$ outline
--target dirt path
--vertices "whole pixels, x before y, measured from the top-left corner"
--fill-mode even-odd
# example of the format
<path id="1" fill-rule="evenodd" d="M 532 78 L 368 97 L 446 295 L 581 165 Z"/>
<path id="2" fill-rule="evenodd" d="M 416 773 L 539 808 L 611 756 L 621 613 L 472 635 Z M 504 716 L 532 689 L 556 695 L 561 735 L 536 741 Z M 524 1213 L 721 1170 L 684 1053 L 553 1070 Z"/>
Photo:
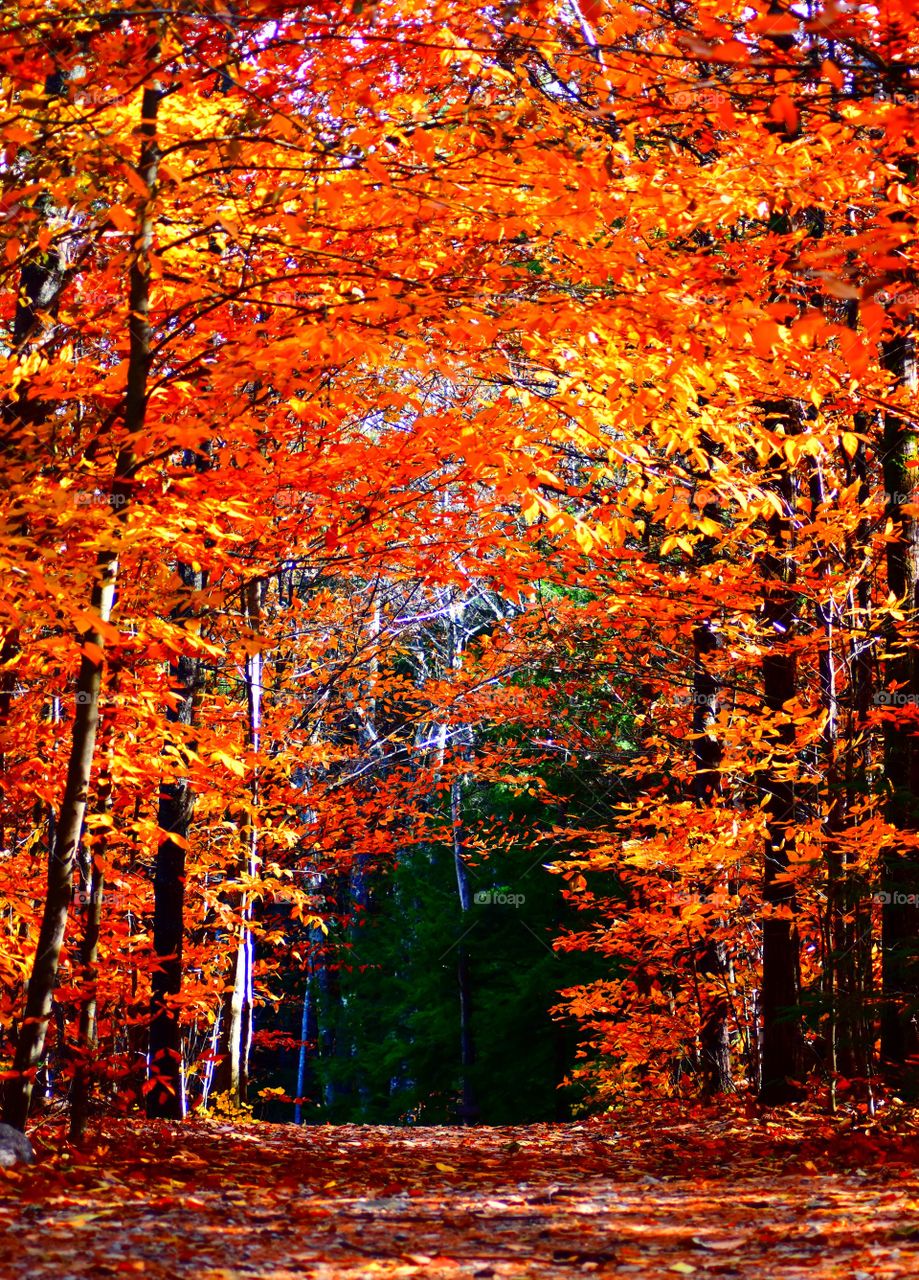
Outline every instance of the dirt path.
<path id="1" fill-rule="evenodd" d="M 65 1150 L 28 1171 L 0 1173 L 0 1276 L 44 1280 L 138 1275 L 157 1280 L 295 1280 L 356 1280 L 361 1277 L 571 1277 L 576 1275 L 811 1280 L 919 1277 L 919 1184 L 916 1139 L 827 1134 L 812 1126 L 739 1126 L 728 1121 L 661 1120 L 651 1123 L 536 1126 L 511 1129 L 383 1128 L 153 1123 L 106 1126 L 107 1150 L 76 1160 Z"/>

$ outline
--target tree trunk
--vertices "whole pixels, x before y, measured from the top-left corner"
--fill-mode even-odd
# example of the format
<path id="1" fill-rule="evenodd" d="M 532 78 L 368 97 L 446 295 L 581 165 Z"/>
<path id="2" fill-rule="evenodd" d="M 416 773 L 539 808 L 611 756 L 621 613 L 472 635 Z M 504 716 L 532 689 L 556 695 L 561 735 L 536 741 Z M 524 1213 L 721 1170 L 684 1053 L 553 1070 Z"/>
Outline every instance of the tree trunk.
<path id="1" fill-rule="evenodd" d="M 696 803 L 702 806 L 711 805 L 721 790 L 720 766 L 724 752 L 713 728 L 717 720 L 719 683 L 706 666 L 706 656 L 718 650 L 718 641 L 709 621 L 705 620 L 694 632 L 693 721 Z M 696 965 L 698 976 L 716 980 L 719 988 L 717 994 L 702 1000 L 702 1024 L 700 1036 L 701 1066 L 704 1092 L 709 1096 L 732 1091 L 733 1087 L 730 1054 L 730 1006 L 726 989 L 728 961 L 724 944 L 716 937 L 708 937 L 699 953 Z"/>
<path id="2" fill-rule="evenodd" d="M 115 549 L 101 551 L 97 559 L 96 579 L 90 598 L 90 612 L 99 618 L 100 626 L 92 625 L 81 635 L 81 655 L 72 738 L 65 788 L 48 867 L 48 882 L 42 919 L 13 1066 L 14 1075 L 7 1081 L 4 1096 L 3 1121 L 22 1130 L 26 1123 L 35 1078 L 44 1047 L 55 984 L 72 895 L 73 872 L 84 819 L 99 720 L 98 704 L 106 633 L 114 604 L 118 562 Z M 112 487 L 113 544 L 130 505 L 137 462 L 136 445 L 145 424 L 151 341 L 149 322 L 149 257 L 153 241 L 152 201 L 157 179 L 156 124 L 161 92 L 155 87 L 143 91 L 140 132 L 142 140 L 138 173 L 149 192 L 139 206 L 139 228 L 129 278 L 129 351 L 124 415 L 127 440 L 116 461 Z"/>
<path id="3" fill-rule="evenodd" d="M 909 505 L 919 501 L 919 433 L 910 422 L 892 412 L 884 415 L 884 477 L 888 517 L 895 535 L 886 543 L 887 585 L 902 614 L 902 621 L 889 622 L 886 635 L 888 692 L 891 703 L 885 723 L 885 773 L 889 790 L 888 817 L 894 826 L 912 834 L 919 826 L 919 755 L 912 716 L 901 712 L 905 705 L 913 712 L 919 704 L 919 654 L 915 630 L 919 613 L 919 524 Z M 916 1017 L 919 992 L 919 957 L 916 946 L 916 907 L 905 900 L 919 892 L 919 857 L 910 849 L 887 848 L 882 861 L 882 981 L 881 1054 L 884 1065 L 901 1083 L 907 1060 L 919 1053 Z M 914 393 L 917 387 L 916 351 L 911 337 L 903 336 L 884 346 L 884 363 L 901 385 Z M 909 1092 L 917 1091 L 914 1081 Z"/>
<path id="4" fill-rule="evenodd" d="M 243 1033 L 243 1008 L 246 997 L 246 963 L 245 940 L 241 940 L 236 949 L 233 967 L 233 986 L 226 992 L 221 1015 L 221 1030 L 217 1052 L 218 1058 L 213 1077 L 213 1091 L 215 1095 L 226 1097 L 232 1106 L 239 1106 L 243 1100 L 241 1085 L 242 1077 Z"/>
<path id="5" fill-rule="evenodd" d="M 308 1045 L 315 1040 L 316 1033 L 315 1022 L 315 1011 L 313 1006 L 311 986 L 312 982 L 312 951 L 310 951 L 304 976 L 304 989 L 302 1006 L 296 1090 L 296 1099 L 294 1113 L 294 1123 L 300 1125 L 303 1121 L 303 1101 L 307 1075 Z"/>
<path id="6" fill-rule="evenodd" d="M 794 723 L 768 724 L 765 736 L 771 752 L 759 780 L 767 826 L 763 892 L 764 904 L 761 1006 L 762 1028 L 760 1100 L 768 1105 L 780 1104 L 800 1097 L 800 958 L 794 883 L 788 878 L 791 854 L 794 848 L 796 819 Z M 765 633 L 762 667 L 765 707 L 771 718 L 790 714 L 796 693 L 796 658 L 791 642 L 795 621 L 791 549 L 794 481 L 783 457 L 777 454 L 772 457 L 776 475 L 775 489 L 783 510 L 768 517 L 769 548 L 762 560 L 764 587 L 761 620 Z M 796 425 L 797 409 L 785 403 L 767 407 L 767 420 L 774 430 L 780 423 L 790 435 Z"/>
<path id="7" fill-rule="evenodd" d="M 459 1110 L 459 1118 L 462 1124 L 472 1124 L 480 1114 L 471 1077 L 475 1061 L 475 1046 L 472 1019 L 472 973 L 468 949 L 461 940 L 458 946 L 457 971 L 460 1017 L 461 1102 Z M 462 834 L 461 779 L 455 776 L 451 784 L 451 825 L 454 861 L 461 912 L 465 916 L 472 906 L 472 893 L 464 857 Z"/>
<path id="8" fill-rule="evenodd" d="M 863 877 L 853 874 L 844 860 L 832 944 L 836 959 L 837 999 L 840 1009 L 837 1039 L 837 1066 L 843 1076 L 853 1081 L 857 1095 L 866 1098 L 873 1115 L 871 1084 L 875 1038 L 872 1009 L 874 977 L 872 957 L 874 934 L 872 911 Z M 872 634 L 870 585 L 863 574 L 848 599 L 850 641 L 847 655 L 851 676 L 851 709 L 845 742 L 844 804 L 847 815 L 868 791 L 872 756 L 870 722 L 874 683 L 873 663 L 869 646 L 861 637 Z M 869 496 L 867 448 L 863 439 L 859 441 L 852 463 L 852 475 L 846 481 L 858 480 L 860 504 L 867 503 Z M 870 522 L 864 518 L 846 545 L 846 559 L 849 564 L 857 563 L 856 556 L 863 557 L 871 536 Z M 857 413 L 853 424 L 860 437 L 868 433 L 868 415 Z"/>
<path id="9" fill-rule="evenodd" d="M 184 919 L 185 856 L 195 799 L 188 777 L 178 777 L 162 784 L 158 809 L 159 842 L 154 873 L 154 951 L 159 962 L 152 975 L 150 1015 L 149 1076 L 146 1111 L 149 1118 L 183 1119 L 186 1111 L 180 1015 L 174 1000 L 181 992 Z M 167 713 L 170 722 L 189 728 L 193 725 L 199 661 L 183 654 L 173 666 L 173 702 Z M 180 564 L 179 570 L 187 590 L 202 590 L 204 573 Z M 181 605 L 173 617 L 187 616 L 191 609 Z"/>
<path id="10" fill-rule="evenodd" d="M 87 896 L 84 931 L 80 957 L 84 990 L 81 1002 L 78 1030 L 77 1064 L 71 1092 L 70 1141 L 79 1145 L 86 1135 L 97 1045 L 97 1009 L 98 947 L 101 930 L 105 884 L 103 860 L 107 844 L 107 828 L 102 827 L 93 842 L 89 866 L 84 881 Z M 97 784 L 97 806 L 100 816 L 110 815 L 112 805 L 113 716 L 111 712 L 105 719 L 104 734 L 105 761 Z M 114 696 L 116 687 L 113 679 L 112 692 Z"/>
<path id="11" fill-rule="evenodd" d="M 252 998 L 254 940 L 246 921 L 251 918 L 251 906 L 242 894 L 240 901 L 240 935 L 234 966 L 233 986 L 226 994 L 223 1012 L 220 1057 L 214 1076 L 215 1093 L 226 1095 L 232 1107 L 241 1107 L 246 1101 L 248 1084 L 249 1058 L 253 1025 Z M 260 749 L 261 727 L 262 662 L 260 652 L 247 654 L 244 669 L 247 709 L 246 745 L 254 760 Z M 258 856 L 258 825 L 256 817 L 259 795 L 259 782 L 257 770 L 254 765 L 250 786 L 250 804 L 242 825 L 243 859 L 244 868 L 250 878 L 256 875 Z M 260 617 L 260 587 L 257 581 L 244 588 L 244 611 L 250 628 L 257 629 Z"/>
<path id="12" fill-rule="evenodd" d="M 462 923 L 460 941 L 457 948 L 457 978 L 459 999 L 461 1095 L 458 1116 L 461 1124 L 470 1125 L 478 1118 L 479 1112 L 472 1076 L 476 1056 L 473 1022 L 473 981 L 469 951 L 463 941 L 467 929 Z M 472 905 L 472 892 L 465 860 L 462 833 L 462 777 L 457 773 L 452 777 L 450 789 L 450 826 L 453 857 L 461 916 L 464 922 Z M 460 630 L 461 605 L 451 601 L 447 616 L 447 667 L 452 672 L 459 673 L 462 664 L 463 642 Z M 439 764 L 444 765 L 446 751 L 446 724 L 443 725 Z M 459 761 L 461 747 L 452 752 L 455 768 Z"/>

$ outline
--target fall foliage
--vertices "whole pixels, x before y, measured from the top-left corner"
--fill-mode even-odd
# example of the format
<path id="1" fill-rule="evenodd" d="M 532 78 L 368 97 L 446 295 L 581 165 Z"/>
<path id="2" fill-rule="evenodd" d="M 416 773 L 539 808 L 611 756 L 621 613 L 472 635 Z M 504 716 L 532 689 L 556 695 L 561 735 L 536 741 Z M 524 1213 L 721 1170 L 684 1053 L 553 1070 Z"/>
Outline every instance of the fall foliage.
<path id="1" fill-rule="evenodd" d="M 732 1096 L 870 1123 L 919 1097 L 919 540 L 916 6 L 904 3 L 624 5 L 611 0 L 521 0 L 494 7 L 426 0 L 88 7 L 77 0 L 51 7 L 22 3 L 0 17 L 3 88 L 0 187 L 3 554 L 0 611 L 0 1054 L 4 1121 L 18 1130 L 61 1103 L 75 1144 L 106 1123 L 227 1115 L 314 1122 L 540 1123 L 670 1100 L 732 1108 Z"/>
<path id="2" fill-rule="evenodd" d="M 157 1279 L 200 1275 L 228 1280 L 251 1273 L 331 1278 L 508 1276 L 556 1280 L 573 1275 L 736 1276 L 756 1280 L 765 1274 L 805 1274 L 828 1280 L 850 1275 L 911 1276 L 916 1269 L 916 1132 L 903 1133 L 884 1150 L 876 1135 L 849 1133 L 784 1112 L 753 1126 L 730 1104 L 716 1117 L 681 1104 L 629 1122 L 596 1119 L 571 1125 L 457 1128 L 315 1126 L 307 1143 L 295 1126 L 153 1121 L 137 1126 L 106 1120 L 99 1157 L 44 1154 L 35 1168 L 1 1172 L 16 1199 L 0 1205 L 0 1273 L 13 1276 L 25 1266 L 40 1280 L 65 1273 L 85 1277 L 138 1273 Z"/>

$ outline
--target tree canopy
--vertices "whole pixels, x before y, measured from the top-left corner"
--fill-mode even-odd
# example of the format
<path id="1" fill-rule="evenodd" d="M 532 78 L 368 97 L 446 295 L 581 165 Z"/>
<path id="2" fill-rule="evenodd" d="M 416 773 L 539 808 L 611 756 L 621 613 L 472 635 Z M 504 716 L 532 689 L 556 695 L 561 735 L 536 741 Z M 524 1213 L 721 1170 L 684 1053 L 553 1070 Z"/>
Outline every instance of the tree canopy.
<path id="1" fill-rule="evenodd" d="M 99 1108 L 180 1119 L 193 1109 L 259 1107 L 275 1119 L 518 1121 L 648 1097 L 754 1092 L 766 1104 L 849 1101 L 866 1114 L 919 1090 L 919 738 L 919 437 L 916 426 L 916 40 L 913 4 L 656 6 L 580 0 L 485 5 L 399 0 L 307 7 L 266 1 L 154 6 L 21 4 L 0 17 L 3 158 L 0 174 L 3 543 L 0 629 L 0 959 L 5 1121 L 21 1129 L 39 1099 L 67 1098 L 75 1138 Z M 511 1045 L 532 1038 L 519 1075 Z"/>

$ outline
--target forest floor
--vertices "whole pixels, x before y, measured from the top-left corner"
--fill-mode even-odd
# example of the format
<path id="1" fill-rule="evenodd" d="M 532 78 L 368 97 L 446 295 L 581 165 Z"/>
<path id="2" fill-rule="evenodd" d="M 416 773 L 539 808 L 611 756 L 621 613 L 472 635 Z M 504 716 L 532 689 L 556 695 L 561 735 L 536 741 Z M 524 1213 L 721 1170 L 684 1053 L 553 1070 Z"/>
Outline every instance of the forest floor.
<path id="1" fill-rule="evenodd" d="M 142 1276 L 151 1280 L 357 1280 L 364 1277 L 527 1277 L 622 1276 L 805 1280 L 919 1277 L 919 1141 L 914 1128 L 874 1130 L 849 1118 L 781 1113 L 757 1114 L 739 1103 L 721 1112 L 663 1107 L 626 1119 L 506 1128 L 294 1126 L 215 1122 L 105 1122 L 94 1150 L 78 1154 L 38 1126 L 38 1165 L 0 1172 L 0 1276 L 44 1280 Z"/>

